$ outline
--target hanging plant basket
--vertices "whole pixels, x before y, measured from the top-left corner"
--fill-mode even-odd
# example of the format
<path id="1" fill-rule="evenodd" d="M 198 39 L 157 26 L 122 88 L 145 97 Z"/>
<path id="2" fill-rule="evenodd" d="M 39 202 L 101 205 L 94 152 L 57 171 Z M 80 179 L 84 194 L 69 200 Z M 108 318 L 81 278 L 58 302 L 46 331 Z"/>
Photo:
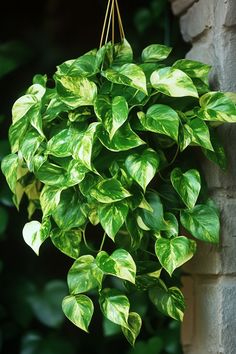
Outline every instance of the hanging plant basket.
<path id="1" fill-rule="evenodd" d="M 141 316 L 130 308 L 129 295 L 138 292 L 147 292 L 151 301 L 159 311 L 177 320 L 182 320 L 185 308 L 183 295 L 177 286 L 167 286 L 163 280 L 191 258 L 196 250 L 196 239 L 217 244 L 219 240 L 219 214 L 214 204 L 208 197 L 205 184 L 194 160 L 197 151 L 202 152 L 208 158 L 224 169 L 226 165 L 224 150 L 217 137 L 216 127 L 225 122 L 236 122 L 235 104 L 226 94 L 210 91 L 208 85 L 209 66 L 198 62 L 185 59 L 176 61 L 171 67 L 164 64 L 172 49 L 163 45 L 153 44 L 143 50 L 140 61 L 134 63 L 132 49 L 125 39 L 122 25 L 119 19 L 121 42 L 114 45 L 114 33 L 110 42 L 103 44 L 103 35 L 100 49 L 91 51 L 76 59 L 69 60 L 58 66 L 50 85 L 46 76 L 36 75 L 26 94 L 16 101 L 12 109 L 12 123 L 9 134 L 12 151 L 2 162 L 2 170 L 13 193 L 15 205 L 19 208 L 23 194 L 29 198 L 28 214 L 30 220 L 23 229 L 24 241 L 38 254 L 42 243 L 49 238 L 58 249 L 74 260 L 68 274 L 69 295 L 63 300 L 63 311 L 72 322 L 83 330 L 87 331 L 94 311 L 93 303 L 96 289 L 102 314 L 114 323 L 120 325 L 127 340 L 133 345 L 141 327 Z M 118 3 L 114 0 L 107 14 L 109 28 L 114 22 L 114 6 Z M 33 220 L 36 209 L 42 211 L 42 220 Z M 89 225 L 93 227 L 92 231 L 85 233 Z"/>

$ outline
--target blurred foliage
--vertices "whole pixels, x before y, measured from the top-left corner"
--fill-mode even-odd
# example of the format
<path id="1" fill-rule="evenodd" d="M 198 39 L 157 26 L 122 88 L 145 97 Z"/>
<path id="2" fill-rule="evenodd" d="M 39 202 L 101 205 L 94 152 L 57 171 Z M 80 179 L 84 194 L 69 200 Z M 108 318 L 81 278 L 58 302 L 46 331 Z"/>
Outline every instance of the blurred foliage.
<path id="1" fill-rule="evenodd" d="M 25 244 L 21 235 L 22 227 L 27 217 L 26 212 L 16 212 L 13 206 L 11 194 L 1 174 L 0 176 L 0 353 L 5 354 L 56 354 L 99 353 L 150 354 L 182 354 L 179 341 L 179 323 L 158 315 L 154 307 L 148 305 L 144 296 L 133 299 L 133 304 L 143 317 L 144 331 L 135 348 L 131 348 L 121 336 L 118 327 L 107 320 L 97 318 L 89 336 L 78 330 L 65 319 L 61 309 L 61 300 L 66 293 L 66 273 L 71 263 L 69 259 L 58 252 L 49 244 L 43 245 L 41 257 L 37 258 Z M 46 0 L 35 3 L 29 1 L 19 2 L 5 2 L 1 4 L 0 20 L 0 96 L 1 100 L 0 115 L 0 161 L 9 151 L 7 133 L 10 122 L 10 108 L 13 103 L 29 84 L 35 72 L 49 73 L 54 71 L 56 63 L 78 55 L 97 46 L 106 5 L 106 0 L 89 1 L 82 3 L 76 0 L 68 0 L 65 7 L 64 0 Z M 183 57 L 186 47 L 181 40 L 177 20 L 172 17 L 168 0 L 131 0 L 120 3 L 121 10 L 127 37 L 137 52 L 150 43 L 164 43 L 175 48 L 173 56 Z"/>

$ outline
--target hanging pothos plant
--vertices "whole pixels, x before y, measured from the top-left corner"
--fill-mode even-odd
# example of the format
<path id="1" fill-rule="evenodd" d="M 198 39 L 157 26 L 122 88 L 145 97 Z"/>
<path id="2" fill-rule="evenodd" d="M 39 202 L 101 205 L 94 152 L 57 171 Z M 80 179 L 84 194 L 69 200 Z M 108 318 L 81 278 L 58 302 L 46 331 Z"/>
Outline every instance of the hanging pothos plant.
<path id="1" fill-rule="evenodd" d="M 23 230 L 24 241 L 38 254 L 41 245 L 48 237 L 59 250 L 75 260 L 68 273 L 69 294 L 62 303 L 64 314 L 77 326 L 87 332 L 94 310 L 93 300 L 98 299 L 103 315 L 112 322 L 119 325 L 128 341 L 133 345 L 141 327 L 141 316 L 130 308 L 129 295 L 138 292 L 147 292 L 151 301 L 159 311 L 177 320 L 182 320 L 185 306 L 183 295 L 178 287 L 167 286 L 163 280 L 191 258 L 197 249 L 195 239 L 213 243 L 219 242 L 219 216 L 216 208 L 202 187 L 200 173 L 194 164 L 194 156 L 198 150 L 221 167 L 226 168 L 224 149 L 217 139 L 215 127 L 224 122 L 236 122 L 236 112 L 235 105 L 226 94 L 209 91 L 208 84 L 209 65 L 185 59 L 176 61 L 171 67 L 163 63 L 172 50 L 164 45 L 153 44 L 144 49 L 139 63 L 133 63 L 133 52 L 127 40 L 115 45 L 109 43 L 74 60 L 69 60 L 58 66 L 52 82 L 45 76 L 36 75 L 26 94 L 15 102 L 12 111 L 12 123 L 9 134 L 12 151 L 2 162 L 2 170 L 13 193 L 15 205 L 19 207 L 23 194 L 29 198 L 28 214 L 31 220 L 36 209 L 42 211 L 42 221 L 34 220 L 26 224 Z M 86 239 L 86 230 L 91 223 L 90 230 Z"/>

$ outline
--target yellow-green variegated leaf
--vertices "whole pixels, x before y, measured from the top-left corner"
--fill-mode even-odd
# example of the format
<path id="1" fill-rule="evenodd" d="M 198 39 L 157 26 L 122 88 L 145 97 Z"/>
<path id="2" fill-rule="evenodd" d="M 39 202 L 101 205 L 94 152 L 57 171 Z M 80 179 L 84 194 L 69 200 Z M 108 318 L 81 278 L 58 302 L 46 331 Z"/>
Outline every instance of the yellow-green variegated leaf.
<path id="1" fill-rule="evenodd" d="M 125 98 L 122 96 L 117 96 L 110 100 L 108 96 L 98 96 L 95 105 L 95 112 L 97 116 L 102 122 L 105 128 L 109 135 L 109 138 L 112 139 L 115 133 L 124 123 L 128 117 L 128 105 Z"/>
<path id="2" fill-rule="evenodd" d="M 129 155 L 125 161 L 125 165 L 128 172 L 131 176 L 143 189 L 145 191 L 146 188 L 155 175 L 159 165 L 160 159 L 158 155 L 153 149 L 150 148 L 145 150 L 140 154 L 133 154 Z"/>
<path id="3" fill-rule="evenodd" d="M 174 68 L 179 69 L 186 73 L 189 77 L 198 79 L 202 80 L 205 84 L 208 84 L 208 80 L 209 73 L 211 69 L 211 66 L 200 62 L 187 59 L 181 59 L 176 61 L 173 65 Z"/>
<path id="4" fill-rule="evenodd" d="M 194 207 L 193 209 L 181 211 L 181 223 L 184 227 L 187 230 L 196 238 L 202 241 L 214 243 L 219 243 L 219 233 L 220 227 L 219 216 L 215 209 L 207 205 L 203 205 L 199 204 Z"/>
<path id="5" fill-rule="evenodd" d="M 37 105 L 38 101 L 37 97 L 31 94 L 27 94 L 19 98 L 14 104 L 12 108 L 12 121 L 14 125 L 18 120 L 19 120 L 23 118 L 29 111 L 31 109 L 36 105 Z"/>
<path id="6" fill-rule="evenodd" d="M 52 215 L 54 220 L 60 229 L 67 230 L 80 227 L 85 224 L 87 218 L 82 207 L 81 196 L 79 192 L 73 188 L 69 188 L 61 192 L 60 200 L 56 208 L 52 211 Z"/>
<path id="7" fill-rule="evenodd" d="M 102 72 L 102 75 L 108 80 L 114 83 L 129 86 L 141 91 L 147 94 L 146 79 L 146 77 L 143 71 L 138 65 L 132 63 L 128 63 L 118 67 L 110 68 L 105 71 Z"/>
<path id="8" fill-rule="evenodd" d="M 45 216 L 47 216 L 52 214 L 52 213 L 57 207 L 60 201 L 61 191 L 62 193 L 63 188 L 57 187 L 58 186 L 53 186 L 45 185 L 42 190 L 40 196 L 40 202 L 44 217 Z"/>
<path id="9" fill-rule="evenodd" d="M 63 129 L 58 133 L 56 134 L 48 141 L 47 146 L 47 153 L 54 156 L 59 157 L 66 157 L 71 156 L 72 153 L 71 148 L 73 137 L 72 131 L 69 129 Z"/>
<path id="10" fill-rule="evenodd" d="M 27 131 L 27 132 L 24 136 L 20 145 L 20 149 L 21 153 L 27 164 L 29 171 L 33 171 L 32 159 L 33 157 L 36 153 L 44 139 L 37 131 L 32 128 L 32 129 Z"/>
<path id="11" fill-rule="evenodd" d="M 65 231 L 58 229 L 56 229 L 51 232 L 50 236 L 53 243 L 59 250 L 68 256 L 72 258 L 76 259 L 79 257 L 80 251 L 80 245 L 82 237 L 82 233 L 79 229 L 73 230 Z"/>
<path id="12" fill-rule="evenodd" d="M 196 250 L 196 245 L 195 241 L 191 240 L 184 236 L 178 236 L 171 239 L 159 238 L 156 240 L 155 247 L 155 252 L 159 261 L 163 267 L 171 276 L 174 270 L 182 265 L 192 258 Z"/>
<path id="13" fill-rule="evenodd" d="M 3 173 L 12 192 L 15 193 L 16 186 L 17 180 L 18 160 L 18 155 L 14 154 L 9 154 L 2 160 L 1 167 Z"/>
<path id="14" fill-rule="evenodd" d="M 182 172 L 180 168 L 175 168 L 171 173 L 171 182 L 174 188 L 181 198 L 187 207 L 190 209 L 194 207 L 198 198 L 200 192 L 201 186 L 201 181 L 199 172 L 195 169 L 191 169 L 182 174 Z"/>
<path id="15" fill-rule="evenodd" d="M 33 221 L 26 223 L 23 229 L 23 236 L 24 240 L 32 249 L 38 256 L 40 247 L 45 240 L 49 237 L 50 231 L 50 226 L 51 228 L 50 222 L 46 217 L 41 225 L 41 223 L 37 221 Z"/>
<path id="16" fill-rule="evenodd" d="M 119 230 L 125 221 L 129 210 L 127 202 L 124 200 L 123 200 L 110 204 L 100 204 L 98 207 L 98 214 L 99 220 L 103 228 L 108 236 L 114 241 L 116 235 Z"/>
<path id="17" fill-rule="evenodd" d="M 194 144 L 199 145 L 204 148 L 208 150 L 214 151 L 211 141 L 209 129 L 207 125 L 202 119 L 198 118 L 194 118 L 188 122 L 184 125 L 183 126 L 183 135 L 182 139 L 180 133 L 180 141 L 181 151 L 182 151 L 190 144 Z"/>
<path id="18" fill-rule="evenodd" d="M 69 295 L 71 296 L 67 296 L 63 299 L 62 306 L 63 311 L 67 318 L 75 325 L 86 332 L 88 332 L 88 327 L 91 321 L 94 310 L 94 308 L 93 304 L 91 300 L 88 296 L 84 295 Z"/>
<path id="19" fill-rule="evenodd" d="M 175 320 L 182 321 L 184 316 L 185 304 L 183 295 L 180 290 L 176 287 L 167 288 L 163 281 L 159 280 L 159 285 L 154 288 L 150 290 L 149 291 L 149 295 L 150 299 L 159 311 L 166 315 L 167 315 L 175 319 Z"/>
<path id="20" fill-rule="evenodd" d="M 91 162 L 93 146 L 95 141 L 97 129 L 100 125 L 100 123 L 95 122 L 90 124 L 85 132 L 80 137 L 76 143 L 73 147 L 73 155 L 74 159 L 76 159 L 82 162 L 89 170 L 93 170 Z"/>
<path id="21" fill-rule="evenodd" d="M 132 257 L 126 250 L 122 249 L 116 249 L 110 256 L 104 251 L 99 252 L 96 258 L 96 262 L 99 268 L 106 274 L 108 274 L 113 275 L 122 279 L 130 281 L 131 283 L 135 283 L 136 269 L 136 265 Z"/>
<path id="22" fill-rule="evenodd" d="M 124 38 L 121 42 L 114 45 L 114 55 L 112 64 L 115 65 L 119 65 L 119 66 L 126 63 L 132 63 L 133 59 L 133 51 L 130 45 L 126 39 Z"/>
<path id="23" fill-rule="evenodd" d="M 170 137 L 176 141 L 178 140 L 178 136 L 179 124 L 180 120 L 177 112 L 170 107 L 166 105 L 160 104 L 156 104 L 149 107 L 145 115 L 143 112 L 138 112 L 138 116 L 144 128 L 150 131 L 161 134 L 166 135 Z"/>
<path id="24" fill-rule="evenodd" d="M 112 322 L 116 324 L 120 325 L 124 327 L 128 327 L 128 321 L 130 304 L 128 298 L 119 291 L 115 289 L 110 289 L 106 288 L 101 291 L 99 301 L 100 306 L 101 310 L 105 317 L 109 319 Z"/>
<path id="25" fill-rule="evenodd" d="M 143 50 L 142 55 L 142 61 L 145 62 L 153 62 L 165 60 L 168 57 L 172 50 L 173 49 L 164 45 L 156 44 L 151 44 Z"/>
<path id="26" fill-rule="evenodd" d="M 174 97 L 181 97 L 190 96 L 198 98 L 198 94 L 197 90 L 192 81 L 191 78 L 182 71 L 171 67 L 167 67 L 159 69 L 153 72 L 150 79 L 152 85 L 157 91 L 169 96 Z"/>
<path id="27" fill-rule="evenodd" d="M 198 116 L 202 119 L 207 121 L 226 122 L 236 122 L 236 105 L 228 96 L 223 93 L 219 92 L 210 92 L 203 95 L 200 99 L 200 104 L 201 108 L 198 113 Z"/>
<path id="28" fill-rule="evenodd" d="M 65 170 L 61 167 L 55 164 L 46 161 L 38 168 L 40 169 L 36 170 L 34 165 L 34 172 L 36 177 L 42 182 L 47 185 L 52 186 L 57 186 L 62 188 L 67 185 L 66 184 L 66 175 Z"/>
<path id="29" fill-rule="evenodd" d="M 128 321 L 128 326 L 126 327 L 121 327 L 124 335 L 128 341 L 132 346 L 134 346 L 136 339 L 140 332 L 142 324 L 142 320 L 139 314 L 134 312 L 130 312 L 129 314 Z"/>
<path id="30" fill-rule="evenodd" d="M 61 101 L 65 103 L 68 106 L 74 109 L 80 106 L 93 105 L 97 94 L 97 87 L 94 82 L 90 81 L 86 78 L 79 76 L 72 77 L 70 76 L 55 76 L 56 82 L 57 92 L 59 96 Z"/>
<path id="31" fill-rule="evenodd" d="M 116 202 L 122 200 L 131 196 L 131 194 L 122 186 L 121 182 L 114 178 L 111 179 L 103 180 L 93 187 L 90 192 L 91 196 L 97 200 L 102 203 L 111 203 Z"/>
<path id="32" fill-rule="evenodd" d="M 100 129 L 98 133 L 98 137 L 101 142 L 108 150 L 113 151 L 125 151 L 139 146 L 145 144 L 145 141 L 144 141 L 133 131 L 128 123 L 122 126 L 117 130 L 112 139 L 109 139 L 109 135 L 106 131 L 105 129 Z"/>
<path id="33" fill-rule="evenodd" d="M 103 274 L 102 270 L 100 269 L 95 261 L 94 257 L 90 255 L 85 255 L 78 258 L 73 264 L 68 273 L 67 279 L 69 290 L 71 294 L 76 294 L 86 292 L 90 290 L 98 287 L 100 289 L 102 284 Z"/>
<path id="34" fill-rule="evenodd" d="M 88 77 L 92 76 L 96 74 L 98 69 L 97 65 L 96 54 L 96 50 L 93 50 L 81 56 L 76 59 L 68 60 L 57 67 L 57 72 L 55 73 L 59 76 L 67 75 L 73 77 L 80 76 L 84 77 Z"/>
<path id="35" fill-rule="evenodd" d="M 21 142 L 22 144 L 22 137 L 24 137 L 29 125 L 29 118 L 27 115 L 22 118 L 16 121 L 16 123 L 11 125 L 9 129 L 9 139 L 12 153 L 14 153 L 18 152 L 19 148 Z"/>

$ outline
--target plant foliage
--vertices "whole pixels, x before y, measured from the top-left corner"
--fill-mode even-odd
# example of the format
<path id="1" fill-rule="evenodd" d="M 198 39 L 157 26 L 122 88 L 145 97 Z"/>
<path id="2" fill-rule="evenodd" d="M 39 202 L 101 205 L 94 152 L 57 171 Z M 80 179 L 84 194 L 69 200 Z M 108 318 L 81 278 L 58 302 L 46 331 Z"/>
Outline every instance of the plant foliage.
<path id="1" fill-rule="evenodd" d="M 12 123 L 9 134 L 12 152 L 3 159 L 2 170 L 13 194 L 16 207 L 20 206 L 24 194 L 29 199 L 28 212 L 30 219 L 41 210 L 41 220 L 32 220 L 24 226 L 23 235 L 26 242 L 38 255 L 41 244 L 49 238 L 58 249 L 75 260 L 68 274 L 69 295 L 64 298 L 62 307 L 65 314 L 76 326 L 87 331 L 94 312 L 94 301 L 97 292 L 101 311 L 108 320 L 120 326 L 125 337 L 133 345 L 141 327 L 141 316 L 130 307 L 129 296 L 136 292 L 147 292 L 151 301 L 160 312 L 177 320 L 182 320 L 185 308 L 183 295 L 177 286 L 169 286 L 167 277 L 192 257 L 197 249 L 195 239 L 218 244 L 219 238 L 219 215 L 203 189 L 204 184 L 193 158 L 196 148 L 200 148 L 207 157 L 222 167 L 226 166 L 224 150 L 217 138 L 215 127 L 225 122 L 236 122 L 236 106 L 226 94 L 209 91 L 208 82 L 209 66 L 198 62 L 185 59 L 176 61 L 172 66 L 165 66 L 164 62 L 172 50 L 164 45 L 150 45 L 142 51 L 141 62 L 134 63 L 132 50 L 128 42 L 125 40 L 115 45 L 109 43 L 98 50 L 93 50 L 76 59 L 66 61 L 58 66 L 52 80 L 37 74 L 26 93 L 15 102 L 12 109 Z"/>

